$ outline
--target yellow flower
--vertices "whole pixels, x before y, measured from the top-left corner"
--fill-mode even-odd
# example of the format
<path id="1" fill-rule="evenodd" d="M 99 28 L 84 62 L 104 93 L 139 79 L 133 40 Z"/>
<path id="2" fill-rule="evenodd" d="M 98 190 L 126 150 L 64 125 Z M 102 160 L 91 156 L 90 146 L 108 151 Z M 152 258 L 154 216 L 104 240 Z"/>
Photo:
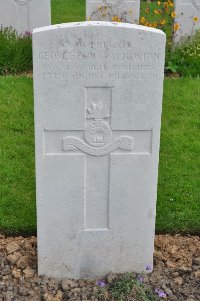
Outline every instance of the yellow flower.
<path id="1" fill-rule="evenodd" d="M 88 20 L 89 21 L 91 21 L 91 17 L 89 15 Z"/>
<path id="2" fill-rule="evenodd" d="M 174 7 L 174 5 L 172 1 L 168 1 L 168 5 L 171 7 Z"/>
<path id="3" fill-rule="evenodd" d="M 159 1 L 157 3 L 159 7 L 161 4 L 161 2 Z"/>
<path id="4" fill-rule="evenodd" d="M 146 19 L 144 18 L 146 17 L 141 17 L 140 22 L 141 24 L 145 24 Z"/>
<path id="5" fill-rule="evenodd" d="M 180 24 L 176 23 L 174 25 L 174 31 L 175 31 L 179 30 L 180 26 Z"/>
<path id="6" fill-rule="evenodd" d="M 171 17 L 174 18 L 176 17 L 176 13 L 174 11 L 171 13 Z"/>
<path id="7" fill-rule="evenodd" d="M 193 19 L 193 20 L 195 23 L 199 21 L 199 19 L 196 15 Z"/>
<path id="8" fill-rule="evenodd" d="M 160 24 L 163 25 L 167 24 L 166 23 L 166 20 L 162 19 L 161 21 L 160 19 Z"/>
<path id="9" fill-rule="evenodd" d="M 145 8 L 145 13 L 149 14 L 148 13 L 150 12 L 150 8 L 148 7 Z"/>
<path id="10" fill-rule="evenodd" d="M 101 10 L 102 8 L 102 6 L 98 6 L 98 10 Z"/>
<path id="11" fill-rule="evenodd" d="M 160 14 L 160 11 L 156 9 L 152 12 L 154 12 L 154 14 Z"/>
<path id="12" fill-rule="evenodd" d="M 117 16 L 113 16 L 112 18 L 112 22 L 122 22 L 122 20 Z"/>

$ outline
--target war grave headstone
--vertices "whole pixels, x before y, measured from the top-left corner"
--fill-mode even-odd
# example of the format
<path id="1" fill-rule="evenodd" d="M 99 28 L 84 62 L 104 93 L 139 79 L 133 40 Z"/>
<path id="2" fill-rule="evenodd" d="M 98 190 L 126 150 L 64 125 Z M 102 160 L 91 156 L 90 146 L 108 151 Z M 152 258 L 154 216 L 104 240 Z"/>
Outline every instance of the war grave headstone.
<path id="1" fill-rule="evenodd" d="M 98 21 L 117 21 L 121 20 L 122 22 L 135 23 L 139 23 L 140 11 L 140 0 L 86 0 L 86 14 L 87 20 Z"/>
<path id="2" fill-rule="evenodd" d="M 0 26 L 5 27 L 11 27 L 16 30 L 20 34 L 24 34 L 27 32 L 32 32 L 33 29 L 38 27 L 50 25 L 51 23 L 51 7 L 50 0 L 0 0 Z"/>
<path id="3" fill-rule="evenodd" d="M 103 22 L 85 22 L 56 25 L 34 30 L 33 37 L 35 113 L 36 162 L 38 241 L 39 275 L 62 278 L 81 278 L 105 276 L 109 272 L 117 273 L 133 271 L 138 272 L 145 271 L 147 265 L 153 266 L 153 256 L 158 169 L 165 52 L 165 35 L 162 31 L 131 24 Z"/>
<path id="4" fill-rule="evenodd" d="M 200 0 L 176 0 L 175 3 L 175 11 L 176 13 L 175 24 L 177 24 L 177 29 L 174 34 L 174 40 L 176 44 L 182 40 L 183 40 L 189 36 L 192 36 L 199 28 L 200 30 Z"/>

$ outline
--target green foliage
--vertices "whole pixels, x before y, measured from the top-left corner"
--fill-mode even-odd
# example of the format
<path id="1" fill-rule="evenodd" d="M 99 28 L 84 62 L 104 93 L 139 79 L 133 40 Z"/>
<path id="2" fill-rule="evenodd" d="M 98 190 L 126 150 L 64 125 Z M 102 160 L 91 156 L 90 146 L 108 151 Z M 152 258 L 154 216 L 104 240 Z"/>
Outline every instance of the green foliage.
<path id="1" fill-rule="evenodd" d="M 130 295 L 136 282 L 135 278 L 133 278 L 131 274 L 126 274 L 118 279 L 118 280 L 114 282 L 110 288 L 110 293 L 113 299 L 117 301 L 126 301 L 128 296 Z"/>
<path id="2" fill-rule="evenodd" d="M 166 70 L 170 72 L 175 73 L 177 72 L 178 68 L 175 64 L 174 66 L 174 63 L 170 61 L 167 62 Z"/>
<path id="3" fill-rule="evenodd" d="M 27 33 L 23 36 L 16 33 L 17 32 L 10 28 L 0 28 L 0 75 L 28 72 L 32 69 L 32 39 L 29 33 Z"/>
<path id="4" fill-rule="evenodd" d="M 85 21 L 85 5 L 86 1 L 84 0 L 52 0 L 51 2 L 52 16 L 52 24 L 66 23 L 70 22 L 74 22 Z"/>
<path id="5" fill-rule="evenodd" d="M 171 61 L 174 66 L 177 66 L 177 70 L 181 75 L 185 77 L 188 76 L 195 77 L 199 77 L 200 75 L 200 31 L 197 31 L 195 35 L 185 40 L 184 43 L 179 44 L 174 50 L 171 54 Z"/>
<path id="6" fill-rule="evenodd" d="M 112 300 L 115 301 L 125 301 L 129 300 L 144 301 L 157 301 L 159 300 L 148 286 L 138 281 L 135 275 L 130 273 L 125 274 L 121 275 L 104 289 L 99 290 L 98 299 L 100 301 Z"/>

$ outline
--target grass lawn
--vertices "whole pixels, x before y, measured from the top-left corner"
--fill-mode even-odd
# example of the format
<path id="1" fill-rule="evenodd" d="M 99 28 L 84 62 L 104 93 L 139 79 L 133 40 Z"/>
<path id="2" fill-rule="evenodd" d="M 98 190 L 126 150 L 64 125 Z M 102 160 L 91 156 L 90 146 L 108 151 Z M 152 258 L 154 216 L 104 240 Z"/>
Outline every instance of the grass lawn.
<path id="1" fill-rule="evenodd" d="M 199 118 L 200 106 L 200 79 L 166 79 L 165 81 L 161 144 L 158 195 L 157 220 L 157 231 L 168 232 L 176 232 L 180 231 L 195 232 L 199 232 L 200 226 L 199 210 L 200 206 L 200 177 L 199 173 L 200 159 L 200 122 Z M 11 77 L 0 77 L 0 118 L 1 122 L 0 129 L 0 146 L 0 228 L 12 232 L 36 231 L 35 194 L 34 151 L 33 106 L 32 78 L 24 77 Z"/>
<path id="2" fill-rule="evenodd" d="M 85 0 L 51 0 L 52 18 L 52 24 L 65 23 L 70 22 L 85 21 Z"/>
<path id="3" fill-rule="evenodd" d="M 0 77 L 0 162 L 0 228 L 10 230 L 35 229 L 35 191 L 34 158 L 33 113 L 33 96 L 32 79 L 27 77 Z"/>

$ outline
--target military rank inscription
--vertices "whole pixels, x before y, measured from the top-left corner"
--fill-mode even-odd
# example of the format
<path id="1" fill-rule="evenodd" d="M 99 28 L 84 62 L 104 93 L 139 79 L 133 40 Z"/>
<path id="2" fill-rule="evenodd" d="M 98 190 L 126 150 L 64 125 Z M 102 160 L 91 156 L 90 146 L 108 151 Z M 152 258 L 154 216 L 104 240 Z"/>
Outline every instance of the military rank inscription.
<path id="1" fill-rule="evenodd" d="M 74 45 L 69 41 L 67 42 L 62 40 L 61 42 L 63 51 L 44 51 L 39 53 L 38 57 L 41 62 L 41 72 L 45 78 L 50 78 L 65 79 L 70 81 L 79 80 L 83 81 L 87 80 L 150 80 L 159 79 L 162 75 L 157 68 L 161 59 L 160 51 L 144 52 L 138 49 L 127 40 L 122 41 L 121 43 L 115 44 L 108 41 L 93 41 L 89 43 L 81 41 L 77 41 Z"/>

